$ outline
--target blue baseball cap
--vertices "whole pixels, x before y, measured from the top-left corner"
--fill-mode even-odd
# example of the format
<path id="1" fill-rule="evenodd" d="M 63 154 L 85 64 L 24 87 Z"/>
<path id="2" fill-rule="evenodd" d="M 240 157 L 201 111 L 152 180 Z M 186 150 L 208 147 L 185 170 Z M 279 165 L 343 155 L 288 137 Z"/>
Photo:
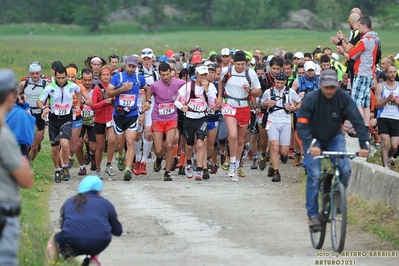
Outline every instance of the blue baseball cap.
<path id="1" fill-rule="evenodd" d="M 102 191 L 103 187 L 103 184 L 101 180 L 98 176 L 86 176 L 80 183 L 78 189 L 78 193 L 81 194 L 91 191 Z"/>
<path id="2" fill-rule="evenodd" d="M 15 90 L 17 91 L 19 87 L 16 79 L 15 74 L 11 69 L 4 69 L 0 70 L 0 91 L 8 91 Z"/>
<path id="3" fill-rule="evenodd" d="M 166 55 L 163 55 L 159 57 L 158 62 L 162 62 L 162 61 L 166 63 L 170 60 L 169 59 Z"/>

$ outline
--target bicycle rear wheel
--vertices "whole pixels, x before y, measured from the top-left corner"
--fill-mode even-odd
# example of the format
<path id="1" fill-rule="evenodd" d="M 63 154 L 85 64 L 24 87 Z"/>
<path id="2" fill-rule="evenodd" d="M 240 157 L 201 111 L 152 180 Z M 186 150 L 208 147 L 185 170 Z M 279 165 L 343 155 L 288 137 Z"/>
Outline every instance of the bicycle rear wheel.
<path id="1" fill-rule="evenodd" d="M 324 243 L 326 232 L 326 225 L 328 217 L 325 217 L 326 215 L 324 210 L 326 210 L 326 199 L 324 195 L 324 192 L 323 185 L 325 177 L 324 176 L 320 183 L 318 197 L 318 201 L 320 213 L 320 224 L 321 226 L 319 230 L 311 230 L 310 233 L 312 245 L 315 249 L 321 249 Z"/>
<path id="2" fill-rule="evenodd" d="M 346 196 L 345 189 L 342 183 L 338 183 L 335 187 L 334 185 L 332 198 L 333 198 L 331 214 L 331 235 L 333 251 L 336 252 L 341 252 L 344 248 L 346 234 L 347 216 L 347 209 Z"/>

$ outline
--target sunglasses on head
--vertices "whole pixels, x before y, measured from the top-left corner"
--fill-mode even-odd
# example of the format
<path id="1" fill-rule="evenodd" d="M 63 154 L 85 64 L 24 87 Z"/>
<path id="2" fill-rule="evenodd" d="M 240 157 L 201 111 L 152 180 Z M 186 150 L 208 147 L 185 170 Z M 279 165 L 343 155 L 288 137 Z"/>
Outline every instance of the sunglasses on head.
<path id="1" fill-rule="evenodd" d="M 144 55 L 148 55 L 152 54 L 152 51 L 142 51 L 141 54 Z"/>

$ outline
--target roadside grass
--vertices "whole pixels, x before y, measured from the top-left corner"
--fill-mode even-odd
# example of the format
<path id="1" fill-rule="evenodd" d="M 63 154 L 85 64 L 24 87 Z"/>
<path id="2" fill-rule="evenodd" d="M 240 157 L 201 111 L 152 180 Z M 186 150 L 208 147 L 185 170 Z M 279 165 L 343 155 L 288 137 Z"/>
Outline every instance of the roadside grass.
<path id="1" fill-rule="evenodd" d="M 49 200 L 51 196 L 51 189 L 53 185 L 52 177 L 53 173 L 52 161 L 50 153 L 51 149 L 48 139 L 42 141 L 42 150 L 32 164 L 35 174 L 35 179 L 33 187 L 29 190 L 21 189 L 22 203 L 22 212 L 20 216 L 21 227 L 20 228 L 19 250 L 18 259 L 20 265 L 44 265 L 45 251 L 47 242 L 52 233 L 52 229 L 49 222 Z M 60 262 L 53 265 L 78 265 L 76 261 L 66 262 L 62 260 Z"/>
<path id="2" fill-rule="evenodd" d="M 334 48 L 329 40 L 331 36 L 335 35 L 336 31 L 311 31 L 291 29 L 251 30 L 246 31 L 232 30 L 206 30 L 205 26 L 203 30 L 169 31 L 152 33 L 138 31 L 137 25 L 121 24 L 110 24 L 104 27 L 109 29 L 106 35 L 95 35 L 87 33 L 84 28 L 76 26 L 70 26 L 46 24 L 30 24 L 0 25 L 0 40 L 2 44 L 0 48 L 0 68 L 8 67 L 14 69 L 19 77 L 25 76 L 30 62 L 37 60 L 41 62 L 44 74 L 50 75 L 50 66 L 53 61 L 59 60 L 65 64 L 73 62 L 77 64 L 79 68 L 83 68 L 83 63 L 87 56 L 94 54 L 107 58 L 112 54 L 122 55 L 137 54 L 145 47 L 151 47 L 156 55 L 160 55 L 169 49 L 188 52 L 195 45 L 201 45 L 205 58 L 211 50 L 219 51 L 224 47 L 253 51 L 258 48 L 262 50 L 264 54 L 272 54 L 275 48 L 279 48 L 293 52 L 299 51 L 312 52 L 317 45 Z M 397 43 L 399 43 L 399 35 L 392 31 L 378 31 L 382 45 L 383 56 L 397 53 Z M 347 29 L 342 29 L 345 33 L 349 33 Z"/>

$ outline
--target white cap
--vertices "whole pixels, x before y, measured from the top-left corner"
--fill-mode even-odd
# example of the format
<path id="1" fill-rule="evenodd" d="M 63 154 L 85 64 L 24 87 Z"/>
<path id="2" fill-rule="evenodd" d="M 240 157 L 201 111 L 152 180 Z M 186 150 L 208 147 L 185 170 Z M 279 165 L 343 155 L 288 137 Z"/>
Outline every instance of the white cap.
<path id="1" fill-rule="evenodd" d="M 40 63 L 36 62 L 32 63 L 31 63 L 29 67 L 29 72 L 41 72 L 42 70 Z"/>
<path id="2" fill-rule="evenodd" d="M 211 64 L 213 64 L 213 62 L 208 60 L 209 61 L 206 61 L 202 64 L 206 66 L 207 66 Z"/>
<path id="3" fill-rule="evenodd" d="M 332 53 L 332 57 L 335 61 L 339 61 L 339 55 L 335 53 Z"/>
<path id="4" fill-rule="evenodd" d="M 308 61 L 304 64 L 304 68 L 306 72 L 307 71 L 311 69 L 314 70 L 316 70 L 316 64 L 312 61 Z"/>
<path id="5" fill-rule="evenodd" d="M 273 55 L 269 55 L 267 58 L 267 62 L 271 62 L 269 61 L 275 56 Z"/>
<path id="6" fill-rule="evenodd" d="M 141 58 L 146 58 L 144 57 L 152 58 L 154 57 L 153 50 L 149 48 L 144 48 L 141 52 Z"/>
<path id="7" fill-rule="evenodd" d="M 293 58 L 303 59 L 304 58 L 304 54 L 301 52 L 296 52 L 293 56 Z"/>
<path id="8" fill-rule="evenodd" d="M 230 49 L 228 48 L 223 48 L 221 51 L 221 56 L 227 56 L 225 55 L 229 56 L 230 54 Z"/>
<path id="9" fill-rule="evenodd" d="M 399 58 L 399 53 L 393 58 L 396 60 L 398 60 Z"/>
<path id="10" fill-rule="evenodd" d="M 200 66 L 196 67 L 196 72 L 201 75 L 203 74 L 207 74 L 209 73 L 208 71 L 208 67 L 203 65 L 204 66 Z"/>

